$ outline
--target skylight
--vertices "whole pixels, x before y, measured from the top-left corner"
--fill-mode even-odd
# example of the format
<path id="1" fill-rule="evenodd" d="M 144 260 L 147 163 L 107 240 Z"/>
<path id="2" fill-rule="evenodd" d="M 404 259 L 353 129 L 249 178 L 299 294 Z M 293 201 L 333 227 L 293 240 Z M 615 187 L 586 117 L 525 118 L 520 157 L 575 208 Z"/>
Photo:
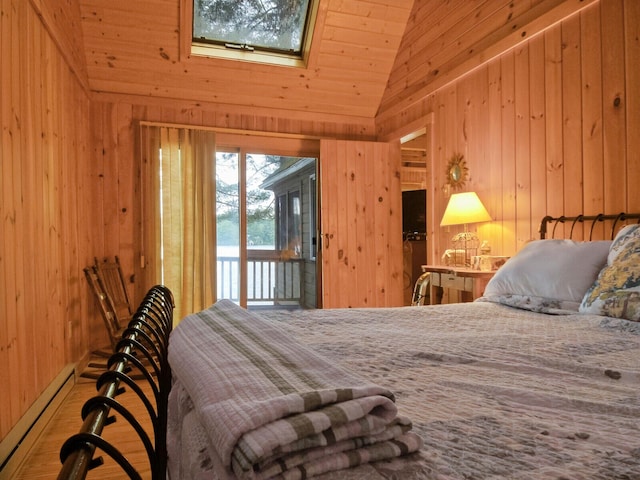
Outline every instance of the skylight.
<path id="1" fill-rule="evenodd" d="M 192 41 L 195 53 L 254 61 L 283 64 L 292 64 L 281 59 L 288 58 L 298 62 L 303 60 L 309 47 L 317 0 L 193 0 L 193 28 Z"/>

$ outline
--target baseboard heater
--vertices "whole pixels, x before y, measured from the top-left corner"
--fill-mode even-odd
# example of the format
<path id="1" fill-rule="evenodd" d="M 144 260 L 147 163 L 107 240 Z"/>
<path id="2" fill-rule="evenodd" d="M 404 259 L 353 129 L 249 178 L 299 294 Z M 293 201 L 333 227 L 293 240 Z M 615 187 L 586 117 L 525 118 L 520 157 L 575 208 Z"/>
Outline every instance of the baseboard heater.
<path id="1" fill-rule="evenodd" d="M 75 383 L 75 364 L 69 364 L 62 370 L 0 443 L 0 480 L 10 479 L 19 467 L 31 448 Z"/>

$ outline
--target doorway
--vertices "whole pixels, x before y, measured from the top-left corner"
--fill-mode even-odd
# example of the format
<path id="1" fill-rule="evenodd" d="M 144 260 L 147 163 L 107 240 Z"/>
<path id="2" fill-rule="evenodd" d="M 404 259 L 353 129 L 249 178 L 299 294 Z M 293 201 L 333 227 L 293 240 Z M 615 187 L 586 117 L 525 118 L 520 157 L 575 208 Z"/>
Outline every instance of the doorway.
<path id="1" fill-rule="evenodd" d="M 279 155 L 239 148 L 216 147 L 216 238 L 217 260 L 217 299 L 227 298 L 249 309 L 268 308 L 316 308 L 316 201 L 315 184 L 317 158 Z"/>
<path id="2" fill-rule="evenodd" d="M 414 287 L 422 272 L 422 265 L 427 264 L 427 189 L 428 171 L 427 164 L 429 148 L 429 139 L 426 126 L 406 136 L 401 139 L 401 151 L 402 165 L 401 176 L 402 198 L 403 236 L 403 300 L 405 305 L 411 305 L 413 298 Z"/>

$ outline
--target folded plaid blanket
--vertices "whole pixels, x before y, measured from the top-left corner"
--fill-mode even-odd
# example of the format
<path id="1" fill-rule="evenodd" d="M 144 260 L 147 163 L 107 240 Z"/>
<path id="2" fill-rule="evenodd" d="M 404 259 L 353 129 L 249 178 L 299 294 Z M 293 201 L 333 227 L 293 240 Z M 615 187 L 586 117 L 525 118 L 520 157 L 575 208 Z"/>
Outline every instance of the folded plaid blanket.
<path id="1" fill-rule="evenodd" d="M 190 397 L 199 420 L 207 433 L 210 445 L 226 468 L 240 478 L 304 478 L 365 463 L 401 456 L 419 450 L 423 441 L 411 431 L 411 421 L 398 415 L 393 394 L 387 389 L 364 380 L 354 374 L 336 366 L 307 347 L 294 341 L 277 323 L 267 321 L 227 300 L 221 300 L 208 309 L 186 317 L 172 332 L 169 349 L 169 359 L 173 374 Z"/>

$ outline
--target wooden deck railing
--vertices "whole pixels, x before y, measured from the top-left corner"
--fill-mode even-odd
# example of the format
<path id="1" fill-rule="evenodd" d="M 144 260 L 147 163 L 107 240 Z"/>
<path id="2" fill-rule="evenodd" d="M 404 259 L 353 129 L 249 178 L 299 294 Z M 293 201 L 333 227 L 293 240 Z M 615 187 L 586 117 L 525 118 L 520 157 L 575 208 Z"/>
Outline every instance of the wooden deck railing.
<path id="1" fill-rule="evenodd" d="M 284 302 L 292 302 L 303 303 L 304 262 L 302 258 L 291 256 L 288 251 L 272 250 L 258 250 L 250 249 L 247 253 L 247 282 L 248 286 L 247 297 L 248 303 L 269 303 L 278 304 Z M 226 298 L 239 302 L 239 280 L 238 275 L 240 258 L 231 256 L 217 257 L 218 279 L 218 298 Z"/>

